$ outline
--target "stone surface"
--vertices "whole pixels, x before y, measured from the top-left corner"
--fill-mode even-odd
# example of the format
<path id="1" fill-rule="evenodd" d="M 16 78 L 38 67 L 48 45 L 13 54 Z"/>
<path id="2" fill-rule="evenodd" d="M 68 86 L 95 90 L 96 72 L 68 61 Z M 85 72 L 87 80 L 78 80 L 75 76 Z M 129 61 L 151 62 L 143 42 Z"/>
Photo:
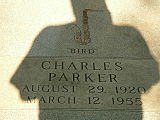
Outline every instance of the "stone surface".
<path id="1" fill-rule="evenodd" d="M 153 4 L 147 4 L 147 1 L 125 1 L 84 0 L 75 0 L 59 2 L 50 0 L 45 3 L 41 0 L 38 3 L 33 0 L 32 2 L 24 1 L 22 2 L 18 1 L 7 1 L 1 2 L 3 14 L 0 16 L 2 19 L 2 38 L 4 39 L 1 43 L 1 60 L 0 64 L 2 68 L 1 84 L 0 88 L 3 93 L 0 97 L 1 103 L 1 119 L 7 119 L 5 120 L 16 119 L 59 120 L 85 120 L 83 119 L 96 120 L 100 119 L 104 120 L 131 119 L 143 120 L 152 119 L 157 120 L 160 118 L 159 113 L 160 106 L 159 81 L 159 32 L 158 28 L 159 22 L 158 9 L 159 11 L 158 0 Z M 147 16 L 146 14 L 147 9 L 149 11 Z"/>

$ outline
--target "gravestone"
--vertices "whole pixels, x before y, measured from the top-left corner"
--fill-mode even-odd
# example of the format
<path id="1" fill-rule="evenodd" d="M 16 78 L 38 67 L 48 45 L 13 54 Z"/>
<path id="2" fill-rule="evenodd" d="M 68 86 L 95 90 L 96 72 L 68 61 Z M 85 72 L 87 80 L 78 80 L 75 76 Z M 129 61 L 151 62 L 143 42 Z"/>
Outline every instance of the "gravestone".
<path id="1" fill-rule="evenodd" d="M 121 119 L 119 120 L 134 119 L 141 120 L 143 116 L 143 112 L 141 95 L 146 93 L 152 86 L 158 82 L 159 78 L 158 64 L 151 55 L 146 43 L 139 31 L 133 27 L 129 26 L 116 26 L 112 24 L 112 20 L 109 12 L 103 0 L 84 1 L 76 0 L 71 0 L 76 18 L 76 22 L 59 26 L 49 26 L 42 30 L 36 38 L 29 52 L 13 76 L 11 82 L 20 92 L 21 99 L 25 101 L 27 104 L 34 103 L 39 103 L 39 119 L 44 120 L 113 120 Z"/>

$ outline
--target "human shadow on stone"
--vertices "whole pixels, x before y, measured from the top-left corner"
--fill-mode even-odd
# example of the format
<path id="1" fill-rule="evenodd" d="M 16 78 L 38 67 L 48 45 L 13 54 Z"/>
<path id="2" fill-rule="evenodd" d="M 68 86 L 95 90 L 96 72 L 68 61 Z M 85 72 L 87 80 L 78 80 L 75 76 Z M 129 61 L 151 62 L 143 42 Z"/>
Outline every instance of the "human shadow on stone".
<path id="1" fill-rule="evenodd" d="M 11 83 L 19 90 L 20 94 L 22 100 L 30 102 L 36 102 L 33 100 L 37 99 L 39 101 L 39 120 L 85 120 L 83 119 L 91 120 L 95 120 L 126 119 L 141 120 L 143 115 L 142 106 L 138 103 L 135 103 L 135 98 L 141 98 L 141 93 L 149 90 L 152 86 L 158 82 L 159 78 L 158 67 L 158 63 L 154 59 L 151 54 L 144 39 L 138 30 L 133 27 L 129 26 L 119 26 L 113 25 L 110 13 L 107 8 L 105 4 L 104 0 L 71 0 L 76 20 L 75 22 L 59 26 L 49 26 L 42 30 L 36 38 L 28 54 L 24 59 L 11 79 Z M 62 91 L 54 93 L 47 92 L 49 85 L 53 84 L 55 85 L 60 83 L 53 83 L 48 80 L 48 76 L 45 75 L 49 72 L 54 71 L 53 69 L 50 70 L 50 61 L 58 60 L 54 58 L 59 58 L 64 61 L 68 59 L 80 59 L 84 62 L 89 60 L 87 59 L 102 59 L 106 61 L 118 61 L 118 63 L 124 64 L 124 69 L 121 75 L 126 79 L 126 83 L 122 85 L 120 80 L 119 82 L 111 85 L 115 86 L 136 87 L 132 89 L 139 89 L 139 94 L 132 94 L 133 91 L 130 90 L 131 93 L 124 94 L 123 88 L 119 88 L 121 93 L 116 95 L 121 97 L 125 100 L 129 97 L 132 97 L 134 100 L 133 106 L 131 100 L 127 105 L 118 105 L 121 104 L 117 101 L 117 106 L 111 105 L 114 106 L 108 109 L 108 105 L 104 110 L 104 107 L 99 107 L 99 110 L 88 110 L 89 108 L 81 110 L 75 109 L 74 111 L 74 106 L 72 110 L 66 108 L 62 110 L 57 108 L 62 108 L 66 105 L 61 104 L 57 105 L 53 105 L 53 97 L 52 98 L 51 103 L 45 103 L 45 101 L 42 97 L 46 98 L 48 96 L 60 96 Z M 79 83 L 70 82 L 67 86 L 70 86 L 64 90 L 69 89 L 69 87 L 73 85 L 74 83 L 76 87 Z M 58 72 L 62 72 L 66 72 L 63 70 L 59 70 Z M 62 94 L 66 95 L 71 94 L 70 93 Z M 42 61 L 45 62 L 42 66 Z M 127 82 L 127 79 L 132 80 Z M 68 108 L 73 107 L 68 105 Z M 134 109 L 128 109 L 133 107 L 134 106 Z M 34 89 L 33 86 L 37 86 Z M 30 98 L 27 96 L 32 96 Z M 138 102 L 141 101 L 137 99 Z M 145 91 L 143 88 L 144 85 Z M 125 101 L 124 104 L 127 104 Z"/>

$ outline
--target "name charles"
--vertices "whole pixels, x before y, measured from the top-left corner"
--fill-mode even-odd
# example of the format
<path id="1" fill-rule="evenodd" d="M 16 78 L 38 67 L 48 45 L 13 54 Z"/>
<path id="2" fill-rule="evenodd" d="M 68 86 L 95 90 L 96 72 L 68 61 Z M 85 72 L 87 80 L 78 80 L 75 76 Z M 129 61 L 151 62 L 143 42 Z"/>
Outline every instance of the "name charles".
<path id="1" fill-rule="evenodd" d="M 98 61 L 89 61 L 85 62 L 81 61 L 61 61 L 49 60 L 47 61 L 42 61 L 41 64 L 41 68 L 44 70 L 49 71 L 48 76 L 48 80 L 51 81 L 63 81 L 82 82 L 107 82 L 118 82 L 118 78 L 116 74 L 118 72 L 123 70 L 123 64 L 120 62 L 114 62 Z"/>

